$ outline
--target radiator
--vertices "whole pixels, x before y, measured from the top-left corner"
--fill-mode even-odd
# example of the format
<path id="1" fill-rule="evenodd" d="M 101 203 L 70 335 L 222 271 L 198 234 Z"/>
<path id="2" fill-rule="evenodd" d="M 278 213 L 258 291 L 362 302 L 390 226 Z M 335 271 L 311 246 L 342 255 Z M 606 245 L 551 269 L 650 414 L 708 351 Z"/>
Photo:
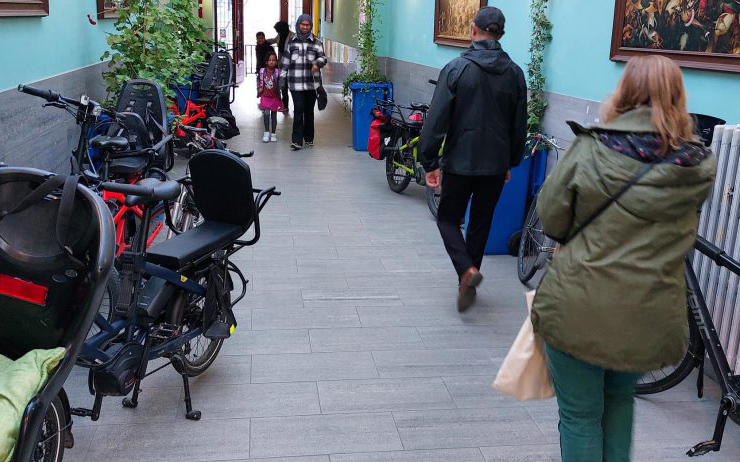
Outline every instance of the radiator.
<path id="1" fill-rule="evenodd" d="M 715 127 L 712 148 L 717 157 L 717 176 L 712 192 L 703 207 L 700 218 L 698 233 L 722 249 L 734 259 L 740 261 L 740 200 L 734 197 L 736 192 L 740 195 L 740 125 L 724 125 Z M 736 373 L 740 373 L 740 293 L 738 289 L 740 278 L 728 270 L 717 266 L 708 258 L 696 252 L 693 265 L 730 365 Z"/>

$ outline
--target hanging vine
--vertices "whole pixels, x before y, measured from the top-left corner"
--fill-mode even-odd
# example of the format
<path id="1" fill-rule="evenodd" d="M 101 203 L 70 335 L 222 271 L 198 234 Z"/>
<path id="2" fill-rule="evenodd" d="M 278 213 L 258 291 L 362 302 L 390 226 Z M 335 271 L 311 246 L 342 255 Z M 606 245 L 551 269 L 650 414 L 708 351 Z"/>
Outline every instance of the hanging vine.
<path id="1" fill-rule="evenodd" d="M 530 139 L 539 134 L 543 117 L 548 104 L 544 93 L 546 80 L 542 67 L 544 62 L 546 46 L 552 39 L 552 24 L 547 16 L 548 0 L 532 0 L 530 14 L 532 21 L 532 31 L 530 47 L 530 62 L 528 66 L 529 88 L 528 113 L 528 131 Z"/>

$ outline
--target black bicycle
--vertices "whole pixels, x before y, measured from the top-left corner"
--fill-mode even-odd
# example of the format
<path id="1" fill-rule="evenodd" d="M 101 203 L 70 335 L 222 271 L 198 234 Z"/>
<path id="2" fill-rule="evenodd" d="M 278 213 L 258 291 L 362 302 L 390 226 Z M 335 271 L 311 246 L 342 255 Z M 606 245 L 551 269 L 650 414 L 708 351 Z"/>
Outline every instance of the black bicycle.
<path id="1" fill-rule="evenodd" d="M 733 374 L 722 346 L 692 265 L 691 259 L 686 257 L 685 274 L 688 290 L 687 303 L 689 328 L 687 353 L 681 362 L 675 367 L 668 367 L 645 374 L 636 389 L 636 394 L 652 394 L 667 390 L 681 383 L 694 369 L 698 369 L 696 386 L 699 398 L 703 397 L 705 361 L 707 357 L 714 373 L 714 378 L 720 386 L 722 396 L 713 436 L 710 440 L 697 444 L 687 452 L 688 457 L 698 456 L 715 451 L 720 451 L 726 422 L 728 417 L 740 426 L 740 375 Z M 726 268 L 736 275 L 740 275 L 740 263 L 729 257 L 725 252 L 702 237 L 698 237 L 695 246 L 697 251 L 706 256 L 720 266 Z"/>

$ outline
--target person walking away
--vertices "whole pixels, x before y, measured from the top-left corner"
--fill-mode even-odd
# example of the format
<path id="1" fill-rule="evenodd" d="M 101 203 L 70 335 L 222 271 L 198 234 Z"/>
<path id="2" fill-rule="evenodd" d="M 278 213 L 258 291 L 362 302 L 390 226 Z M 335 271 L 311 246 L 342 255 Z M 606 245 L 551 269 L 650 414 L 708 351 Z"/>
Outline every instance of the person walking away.
<path id="1" fill-rule="evenodd" d="M 285 45 L 292 34 L 289 27 L 288 23 L 284 21 L 279 21 L 273 26 L 278 35 L 274 43 L 277 43 L 278 47 L 278 62 L 282 61 Z M 280 89 L 282 96 L 283 108 L 282 112 L 288 114 L 289 100 L 289 92 L 287 86 Z"/>
<path id="2" fill-rule="evenodd" d="M 301 150 L 304 145 L 313 146 L 315 134 L 314 119 L 314 109 L 317 97 L 316 90 L 319 85 L 316 75 L 326 65 L 327 61 L 321 41 L 312 34 L 312 20 L 310 15 L 301 15 L 298 19 L 296 25 L 297 32 L 286 43 L 280 68 L 280 88 L 289 87 L 292 95 L 294 107 L 294 117 L 291 150 Z"/>
<path id="3" fill-rule="evenodd" d="M 442 69 L 427 118 L 420 137 L 419 156 L 426 173 L 426 185 L 435 189 L 441 184 L 442 189 L 438 213 L 438 228 L 458 276 L 459 288 L 457 303 L 458 311 L 464 312 L 475 302 L 476 288 L 482 281 L 480 268 L 496 205 L 511 169 L 520 163 L 526 139 L 527 107 L 527 90 L 523 72 L 502 49 L 499 41 L 504 34 L 505 18 L 500 9 L 493 7 L 483 7 L 476 15 L 471 29 L 472 43 L 469 49 Z M 466 238 L 462 234 L 460 226 L 470 201 L 470 213 Z M 439 153 L 444 140 L 444 150 L 440 159 Z"/>
<path id="4" fill-rule="evenodd" d="M 263 137 L 263 142 L 277 141 L 276 135 L 277 119 L 277 112 L 282 110 L 282 101 L 279 96 L 278 85 L 279 76 L 277 66 L 277 56 L 274 50 L 271 49 L 266 56 L 266 67 L 260 70 L 258 77 L 258 93 L 260 97 L 260 109 L 263 113 L 265 129 Z"/>
<path id="5" fill-rule="evenodd" d="M 534 331 L 544 339 L 559 408 L 559 426 L 562 460 L 566 462 L 595 461 L 618 462 L 629 461 L 632 434 L 634 389 L 641 374 L 680 362 L 687 348 L 686 284 L 683 271 L 684 259 L 693 246 L 697 234 L 698 211 L 712 187 L 717 159 L 692 134 L 692 122 L 686 108 L 686 95 L 679 66 L 666 57 L 654 55 L 630 58 L 613 96 L 602 106 L 602 124 L 587 129 L 571 123 L 577 138 L 541 188 L 536 207 L 545 233 L 564 245 L 552 261 L 535 295 L 531 317 Z"/>

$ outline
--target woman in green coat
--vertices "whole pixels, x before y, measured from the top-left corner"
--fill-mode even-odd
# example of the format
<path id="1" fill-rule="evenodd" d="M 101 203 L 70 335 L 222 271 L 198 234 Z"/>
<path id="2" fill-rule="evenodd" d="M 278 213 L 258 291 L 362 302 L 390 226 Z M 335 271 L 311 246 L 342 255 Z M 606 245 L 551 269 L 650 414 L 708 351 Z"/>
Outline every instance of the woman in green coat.
<path id="1" fill-rule="evenodd" d="M 628 461 L 630 456 L 634 388 L 641 374 L 679 361 L 685 353 L 687 340 L 686 287 L 683 275 L 684 256 L 691 250 L 697 231 L 698 212 L 712 185 L 717 162 L 709 150 L 692 137 L 692 123 L 686 108 L 686 96 L 680 68 L 668 58 L 657 56 L 631 58 L 613 96 L 603 105 L 602 124 L 587 129 L 571 123 L 577 136 L 572 146 L 547 179 L 538 198 L 537 209 L 546 234 L 565 244 L 554 258 L 536 293 L 531 317 L 534 329 L 545 341 L 559 406 L 561 451 L 563 462 Z M 649 164 L 654 164 L 634 185 L 579 232 L 579 228 Z"/>

